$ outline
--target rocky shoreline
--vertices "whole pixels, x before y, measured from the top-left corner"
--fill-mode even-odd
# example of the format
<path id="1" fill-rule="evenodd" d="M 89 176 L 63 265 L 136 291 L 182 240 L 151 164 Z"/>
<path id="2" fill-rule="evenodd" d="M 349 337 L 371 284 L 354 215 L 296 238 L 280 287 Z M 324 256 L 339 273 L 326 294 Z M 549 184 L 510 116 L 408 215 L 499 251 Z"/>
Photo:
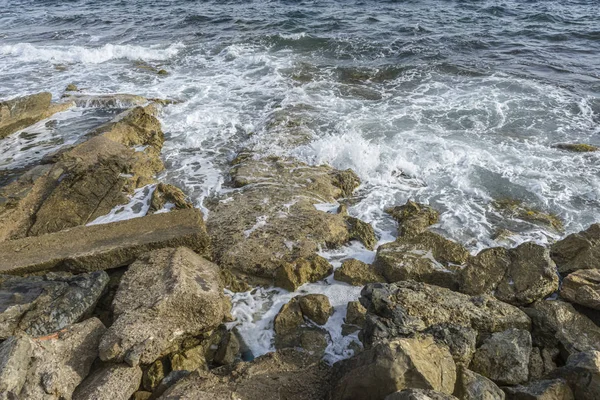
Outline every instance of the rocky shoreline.
<path id="1" fill-rule="evenodd" d="M 372 226 L 347 214 L 345 202 L 361 183 L 354 171 L 307 165 L 293 158 L 263 157 L 248 150 L 241 151 L 230 163 L 228 190 L 219 197 L 206 200 L 207 216 L 192 206 L 181 189 L 155 179 L 164 168 L 160 153 L 165 139 L 157 114 L 171 102 L 131 95 L 87 96 L 70 87 L 61 102 L 53 103 L 48 92 L 0 102 L 0 139 L 73 106 L 128 108 L 111 121 L 88 132 L 76 145 L 66 146 L 24 170 L 6 172 L 0 190 L 0 399 L 359 399 L 483 399 L 592 400 L 600 397 L 600 224 L 566 237 L 547 248 L 531 242 L 512 248 L 488 248 L 472 256 L 464 246 L 428 229 L 438 221 L 439 213 L 430 206 L 409 201 L 385 210 L 398 223 L 397 240 L 377 247 L 378 239 Z M 326 295 L 299 293 L 280 309 L 273 322 L 275 352 L 254 358 L 236 327 L 227 293 L 249 291 L 261 285 L 271 285 L 294 292 L 304 284 L 321 281 L 333 275 L 334 280 L 362 288 L 360 299 L 349 303 L 341 330 L 344 335 L 355 335 L 352 357 L 330 365 L 321 359 L 332 338 L 324 327 L 335 310 Z M 100 224 L 98 219 L 127 202 L 132 194 L 143 187 L 153 191 L 144 217 Z M 319 254 L 323 249 L 340 247 L 354 240 L 377 253 L 372 265 L 349 258 L 337 269 Z M 515 201 L 499 201 L 497 208 L 559 231 L 563 226 L 558 218 L 529 209 Z M 325 212 L 314 206 L 320 203 L 340 203 L 339 208 Z"/>

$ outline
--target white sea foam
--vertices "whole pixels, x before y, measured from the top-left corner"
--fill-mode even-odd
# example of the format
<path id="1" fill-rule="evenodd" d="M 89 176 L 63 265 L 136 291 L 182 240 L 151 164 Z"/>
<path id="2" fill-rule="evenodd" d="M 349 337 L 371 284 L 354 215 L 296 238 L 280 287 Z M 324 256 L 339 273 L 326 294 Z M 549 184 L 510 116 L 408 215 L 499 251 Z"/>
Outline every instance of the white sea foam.
<path id="1" fill-rule="evenodd" d="M 110 211 L 107 215 L 98 217 L 93 221 L 87 224 L 89 226 L 109 223 L 142 217 L 146 215 L 150 207 L 152 196 L 156 188 L 156 184 L 152 184 L 136 189 L 130 200 L 127 204 L 117 206 Z"/>

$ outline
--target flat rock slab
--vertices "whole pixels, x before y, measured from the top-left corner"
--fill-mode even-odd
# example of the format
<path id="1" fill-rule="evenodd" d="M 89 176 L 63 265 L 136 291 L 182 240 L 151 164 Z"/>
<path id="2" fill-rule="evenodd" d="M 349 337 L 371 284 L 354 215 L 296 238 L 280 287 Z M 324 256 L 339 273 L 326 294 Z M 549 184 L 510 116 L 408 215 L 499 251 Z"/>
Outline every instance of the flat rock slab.
<path id="1" fill-rule="evenodd" d="M 61 269 L 77 272 L 86 272 L 114 268 L 130 264 L 139 256 L 151 250 L 167 247 L 185 246 L 202 255 L 209 255 L 209 239 L 206 232 L 201 212 L 195 208 L 152 215 L 109 224 L 77 227 L 67 230 L 35 237 L 30 237 L 0 243 L 0 273 L 13 274 L 22 274 L 54 269 Z"/>

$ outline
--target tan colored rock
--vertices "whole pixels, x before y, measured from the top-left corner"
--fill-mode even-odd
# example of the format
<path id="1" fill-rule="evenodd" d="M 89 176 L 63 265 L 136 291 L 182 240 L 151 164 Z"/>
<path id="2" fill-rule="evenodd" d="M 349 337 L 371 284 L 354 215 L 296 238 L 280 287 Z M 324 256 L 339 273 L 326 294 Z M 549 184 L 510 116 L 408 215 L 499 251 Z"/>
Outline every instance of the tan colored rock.
<path id="1" fill-rule="evenodd" d="M 354 259 L 350 259 L 343 262 L 340 268 L 334 271 L 334 278 L 339 281 L 348 283 L 348 284 L 356 286 L 363 286 L 368 283 L 385 282 L 385 279 L 375 271 L 373 267 L 359 260 Z"/>
<path id="2" fill-rule="evenodd" d="M 0 309 L 0 339 L 4 339 L 12 335 L 25 333 L 32 336 L 42 336 L 50 334 L 77 322 L 91 314 L 109 279 L 108 275 L 103 270 L 94 273 L 75 276 L 65 273 L 60 274 L 52 273 L 42 276 L 19 277 L 0 275 L 0 291 L 3 300 Z"/>
<path id="3" fill-rule="evenodd" d="M 164 364 L 166 364 L 161 360 L 156 360 L 143 370 L 142 381 L 142 387 L 149 391 L 154 391 L 158 387 L 165 376 L 167 369 Z"/>
<path id="4" fill-rule="evenodd" d="M 195 336 L 212 329 L 219 325 L 223 319 L 223 288 L 220 282 L 218 267 L 186 248 L 181 247 L 174 249 L 163 249 L 150 252 L 131 265 L 124 275 L 113 302 L 113 307 L 116 319 L 102 339 L 99 347 L 100 357 L 103 361 L 126 362 L 130 365 L 147 364 L 173 351 L 174 347 L 187 337 Z"/>
<path id="5" fill-rule="evenodd" d="M 336 365 L 335 380 L 331 390 L 331 400 L 351 399 L 355 400 L 370 399 L 383 399 L 388 395 L 400 390 L 409 388 L 432 389 L 448 394 L 453 393 L 456 376 L 456 370 L 454 362 L 447 348 L 436 344 L 431 337 L 417 337 L 413 338 L 395 339 L 387 343 L 380 344 Z"/>
<path id="6" fill-rule="evenodd" d="M 571 302 L 579 304 L 593 309 L 600 310 L 600 269 L 591 269 L 589 270 L 578 270 L 568 275 L 563 281 L 560 292 L 561 296 Z"/>
<path id="7" fill-rule="evenodd" d="M 510 329 L 505 331 L 492 334 L 477 350 L 473 358 L 470 368 L 474 371 L 488 378 L 497 383 L 505 385 L 513 385 L 522 383 L 527 381 L 529 377 L 529 367 L 530 355 L 532 350 L 531 337 L 530 333 L 524 330 L 514 329 Z"/>
<path id="8" fill-rule="evenodd" d="M 438 222 L 439 218 L 439 213 L 430 206 L 414 202 L 409 200 L 405 205 L 392 207 L 385 210 L 385 212 L 391 215 L 398 223 L 398 236 L 412 236 L 417 235 L 426 231 L 428 227 Z"/>
<path id="9" fill-rule="evenodd" d="M 72 106 L 70 102 L 63 104 L 55 104 L 51 103 L 52 97 L 51 93 L 46 92 L 15 98 L 10 100 L 0 101 L 0 140 L 8 135 L 49 117 L 57 112 L 63 111 Z"/>
<path id="10" fill-rule="evenodd" d="M 324 325 L 328 320 L 334 311 L 327 296 L 320 294 L 307 294 L 299 297 L 299 306 L 302 312 L 303 316 L 320 325 Z"/>
<path id="11" fill-rule="evenodd" d="M 294 160 L 272 157 L 256 160 L 249 154 L 242 154 L 232 162 L 230 173 L 233 186 L 240 189 L 229 194 L 224 198 L 207 205 L 210 211 L 207 222 L 208 229 L 213 239 L 215 259 L 218 264 L 239 274 L 252 277 L 259 281 L 270 283 L 281 268 L 298 260 L 313 257 L 322 246 L 335 247 L 344 244 L 351 239 L 344 215 L 327 213 L 316 209 L 314 203 L 330 203 L 347 194 L 357 186 L 358 182 L 355 174 L 350 171 L 339 171 L 326 166 L 310 166 Z"/>
<path id="12" fill-rule="evenodd" d="M 412 280 L 449 288 L 454 290 L 458 289 L 458 278 L 457 273 L 459 266 L 466 262 L 470 255 L 462 245 L 433 232 L 426 231 L 416 235 L 401 236 L 396 241 L 382 245 L 378 249 L 374 264 L 375 270 L 383 276 L 389 282 Z"/>
<path id="13" fill-rule="evenodd" d="M 551 248 L 551 257 L 555 262 L 560 273 L 564 274 L 583 269 L 598 269 L 600 265 L 600 224 L 592 224 L 587 230 L 572 234 L 557 242 Z"/>
<path id="14" fill-rule="evenodd" d="M 345 323 L 355 325 L 363 328 L 365 321 L 365 317 L 367 310 L 357 301 L 348 302 Z"/>
<path id="15" fill-rule="evenodd" d="M 277 334 L 284 334 L 292 332 L 298 329 L 304 322 L 302 311 L 297 297 L 291 299 L 288 303 L 284 304 L 274 319 L 274 329 Z"/>
<path id="16" fill-rule="evenodd" d="M 586 152 L 593 152 L 598 151 L 599 148 L 596 146 L 580 143 L 561 143 L 554 146 L 552 146 L 558 149 L 581 153 Z"/>
<path id="17" fill-rule="evenodd" d="M 33 339 L 33 354 L 27 376 L 19 398 L 31 400 L 49 400 L 70 399 L 75 389 L 88 374 L 92 365 L 98 354 L 98 344 L 101 336 L 107 328 L 96 318 L 92 318 L 78 324 L 72 325 L 68 328 L 53 335 Z"/>
<path id="18" fill-rule="evenodd" d="M 557 378 L 566 380 L 573 393 L 575 400 L 595 400 L 600 398 L 600 352 L 596 351 L 587 351 L 573 354 L 568 357 L 566 365 L 555 370 L 550 376 L 550 378 Z"/>
<path id="19" fill-rule="evenodd" d="M 474 329 L 483 337 L 512 328 L 531 330 L 531 322 L 528 316 L 518 308 L 499 301 L 491 296 L 482 296 L 472 297 L 436 286 L 410 281 L 405 281 L 392 284 L 369 284 L 362 289 L 360 301 L 368 312 L 367 324 L 363 330 L 363 342 L 367 347 L 385 339 L 409 335 L 426 330 L 435 325 L 450 324 Z"/>
<path id="20" fill-rule="evenodd" d="M 457 380 L 454 393 L 455 396 L 462 400 L 505 400 L 505 393 L 493 381 L 464 367 L 460 367 L 457 376 Z"/>
<path id="21" fill-rule="evenodd" d="M 377 243 L 377 238 L 374 231 L 373 227 L 368 223 L 361 220 L 357 218 L 346 216 L 345 220 L 348 226 L 349 235 L 350 239 L 357 240 L 364 244 L 365 247 L 372 251 Z"/>
<path id="22" fill-rule="evenodd" d="M 520 385 L 512 387 L 508 387 L 504 388 L 507 400 L 573 400 L 575 399 L 572 391 L 566 382 L 560 379 L 554 380 L 543 380 L 534 382 L 524 385 Z"/>
<path id="23" fill-rule="evenodd" d="M 0 344 L 0 399 L 2 394 L 16 398 L 20 392 L 25 382 L 27 373 L 32 355 L 32 349 L 33 345 L 31 340 L 27 337 L 20 337 L 12 336 Z"/>
<path id="24" fill-rule="evenodd" d="M 171 370 L 181 370 L 194 371 L 198 369 L 208 369 L 207 363 L 205 355 L 205 350 L 206 350 L 204 345 L 199 345 L 181 352 L 173 354 L 170 357 Z"/>
<path id="25" fill-rule="evenodd" d="M 187 200 L 186 196 L 181 189 L 169 184 L 159 183 L 154 191 L 152 195 L 149 213 L 153 213 L 164 208 L 167 204 L 171 203 L 174 209 L 180 209 L 193 208 L 193 205 Z"/>
<path id="26" fill-rule="evenodd" d="M 108 364 L 90 375 L 79 385 L 73 394 L 73 400 L 129 400 L 134 393 L 139 388 L 142 376 L 142 369 L 138 366 L 134 367 L 124 364 Z"/>
<path id="27" fill-rule="evenodd" d="M 493 294 L 500 300 L 511 304 L 526 305 L 546 297 L 555 292 L 559 285 L 559 278 L 556 270 L 556 266 L 549 255 L 549 251 L 543 247 L 529 241 L 513 249 L 493 248 L 484 250 L 476 256 L 471 258 L 460 274 L 460 290 L 468 294 L 475 295 L 486 293 Z"/>
<path id="28" fill-rule="evenodd" d="M 201 254 L 209 254 L 209 240 L 205 230 L 202 214 L 199 210 L 191 209 L 159 214 L 108 224 L 76 227 L 63 231 L 36 237 L 28 237 L 23 239 L 0 242 L 0 273 L 21 274 L 49 270 L 58 267 L 76 272 L 81 272 L 108 269 L 130 264 L 139 256 L 157 248 L 186 246 Z"/>
<path id="29" fill-rule="evenodd" d="M 299 258 L 291 262 L 284 263 L 275 273 L 275 285 L 290 291 L 294 291 L 304 284 L 311 282 L 316 282 L 325 278 L 333 272 L 333 266 L 324 258 L 315 254 L 306 258 Z"/>
<path id="30" fill-rule="evenodd" d="M 578 352 L 596 350 L 600 350 L 600 328 L 585 316 L 576 311 L 572 305 L 568 303 L 556 300 L 554 301 L 539 301 L 535 303 L 529 308 L 524 309 L 531 319 L 534 327 L 532 333 L 537 345 L 544 347 L 556 347 L 561 346 L 566 350 L 567 354 L 574 354 Z"/>

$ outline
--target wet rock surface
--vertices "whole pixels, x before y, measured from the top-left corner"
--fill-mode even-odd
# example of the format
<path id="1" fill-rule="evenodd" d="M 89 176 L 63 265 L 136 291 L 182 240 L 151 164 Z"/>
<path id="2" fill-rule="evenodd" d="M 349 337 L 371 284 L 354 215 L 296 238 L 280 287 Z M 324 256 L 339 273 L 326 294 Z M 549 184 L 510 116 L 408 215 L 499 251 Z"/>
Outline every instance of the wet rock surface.
<path id="1" fill-rule="evenodd" d="M 385 282 L 385 278 L 376 272 L 372 266 L 356 259 L 350 259 L 342 263 L 341 267 L 335 270 L 334 275 L 334 279 L 355 286 L 363 286 L 369 283 L 381 282 Z"/>
<path id="2" fill-rule="evenodd" d="M 334 247 L 348 242 L 351 237 L 344 215 L 327 213 L 316 209 L 314 204 L 335 202 L 340 197 L 349 196 L 358 185 L 358 179 L 353 172 L 336 170 L 325 166 L 312 167 L 291 159 L 274 158 L 254 159 L 251 154 L 241 154 L 234 162 L 230 172 L 232 185 L 239 190 L 209 206 L 210 211 L 207 223 L 208 229 L 213 239 L 215 259 L 222 267 L 227 267 L 243 275 L 271 281 L 281 267 L 296 260 L 313 256 L 321 246 Z"/>
<path id="3" fill-rule="evenodd" d="M 23 333 L 33 336 L 43 336 L 57 331 L 79 321 L 85 317 L 90 315 L 108 282 L 108 275 L 103 271 L 73 276 L 65 273 L 61 274 L 50 274 L 40 277 L 35 276 L 24 278 L 4 275 L 0 275 L 0 338 L 4 339 L 10 336 Z"/>
<path id="4" fill-rule="evenodd" d="M 176 344 L 187 336 L 198 335 L 219 325 L 224 316 L 223 289 L 219 276 L 218 267 L 186 248 L 173 249 L 163 249 L 150 252 L 131 265 L 122 278 L 121 283 L 113 301 L 113 307 L 116 318 L 114 323 L 103 336 L 100 345 L 100 358 L 104 361 L 125 362 L 132 366 L 152 362 L 158 358 L 169 353 Z"/>
<path id="5" fill-rule="evenodd" d="M 280 266 L 275 273 L 275 285 L 290 291 L 294 291 L 306 283 L 319 281 L 330 275 L 334 268 L 325 258 L 315 254 L 305 258 L 299 258 L 291 262 L 287 262 Z"/>
<path id="6" fill-rule="evenodd" d="M 431 337 L 421 337 L 406 339 L 395 339 L 389 342 L 379 344 L 365 351 L 350 359 L 341 362 L 334 366 L 334 382 L 331 393 L 331 399 L 384 399 L 387 395 L 403 389 L 411 388 L 432 389 L 449 394 L 453 392 L 456 379 L 456 368 L 449 350 L 444 346 L 437 345 Z"/>
<path id="7" fill-rule="evenodd" d="M 398 236 L 412 236 L 417 235 L 426 231 L 428 227 L 438 222 L 439 218 L 439 213 L 430 206 L 414 202 L 409 200 L 405 205 L 388 208 L 384 211 L 397 221 L 398 225 Z"/>
<path id="8" fill-rule="evenodd" d="M 209 254 L 209 241 L 200 210 L 191 209 L 159 214 L 107 224 L 77 227 L 67 230 L 40 236 L 0 242 L 0 272 L 12 274 L 21 274 L 58 268 L 78 272 L 82 272 L 114 268 L 130 264 L 139 256 L 153 249 L 178 246 L 186 246 L 201 254 Z"/>

